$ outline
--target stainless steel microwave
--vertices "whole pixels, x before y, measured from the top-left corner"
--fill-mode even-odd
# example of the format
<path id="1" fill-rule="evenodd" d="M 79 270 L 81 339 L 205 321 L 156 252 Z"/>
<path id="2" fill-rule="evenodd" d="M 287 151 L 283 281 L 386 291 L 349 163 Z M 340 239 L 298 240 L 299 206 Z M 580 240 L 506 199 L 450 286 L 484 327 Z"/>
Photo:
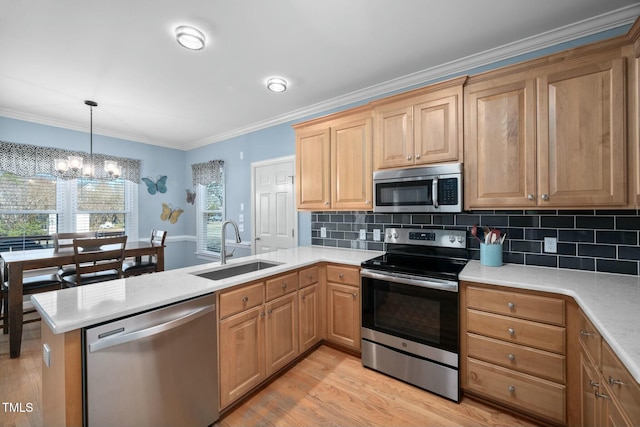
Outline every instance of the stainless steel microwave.
<path id="1" fill-rule="evenodd" d="M 457 213 L 462 212 L 463 202 L 463 188 L 462 181 L 463 171 L 461 163 L 455 163 L 413 168 L 377 171 L 373 175 L 374 192 L 374 212 L 385 213 Z"/>

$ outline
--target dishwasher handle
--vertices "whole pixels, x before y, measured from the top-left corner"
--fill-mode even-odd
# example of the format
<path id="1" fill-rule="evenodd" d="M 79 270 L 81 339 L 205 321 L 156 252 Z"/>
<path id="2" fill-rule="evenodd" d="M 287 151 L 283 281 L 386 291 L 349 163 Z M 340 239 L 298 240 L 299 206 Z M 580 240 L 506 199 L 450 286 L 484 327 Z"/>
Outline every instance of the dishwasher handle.
<path id="1" fill-rule="evenodd" d="M 215 304 L 214 304 L 193 311 L 185 315 L 164 323 L 159 324 L 151 327 L 116 336 L 105 337 L 89 344 L 89 351 L 93 353 L 108 348 L 118 345 L 141 339 L 161 333 L 175 328 L 190 322 L 200 317 L 215 311 Z"/>

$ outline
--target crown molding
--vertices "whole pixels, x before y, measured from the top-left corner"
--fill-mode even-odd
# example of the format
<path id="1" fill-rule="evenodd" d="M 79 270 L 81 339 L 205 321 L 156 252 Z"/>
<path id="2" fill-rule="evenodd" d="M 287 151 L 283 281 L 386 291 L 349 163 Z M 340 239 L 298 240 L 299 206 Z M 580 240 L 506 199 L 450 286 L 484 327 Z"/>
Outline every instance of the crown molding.
<path id="1" fill-rule="evenodd" d="M 277 125 L 324 113 L 333 109 L 383 96 L 400 90 L 462 74 L 474 69 L 592 35 L 605 31 L 633 24 L 640 15 L 640 3 L 623 8 L 517 41 L 404 76 L 302 108 L 230 131 L 199 140 L 185 146 L 187 150 L 197 148 Z"/>

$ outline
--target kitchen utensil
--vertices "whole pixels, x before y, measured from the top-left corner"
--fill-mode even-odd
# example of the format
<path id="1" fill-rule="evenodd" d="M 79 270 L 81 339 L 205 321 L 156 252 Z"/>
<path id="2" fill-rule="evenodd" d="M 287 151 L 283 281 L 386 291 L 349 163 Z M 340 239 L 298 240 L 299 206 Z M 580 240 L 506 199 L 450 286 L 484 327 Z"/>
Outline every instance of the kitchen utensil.
<path id="1" fill-rule="evenodd" d="M 474 225 L 471 229 L 471 235 L 477 239 L 481 244 L 482 242 L 482 241 L 477 235 L 477 225 Z"/>

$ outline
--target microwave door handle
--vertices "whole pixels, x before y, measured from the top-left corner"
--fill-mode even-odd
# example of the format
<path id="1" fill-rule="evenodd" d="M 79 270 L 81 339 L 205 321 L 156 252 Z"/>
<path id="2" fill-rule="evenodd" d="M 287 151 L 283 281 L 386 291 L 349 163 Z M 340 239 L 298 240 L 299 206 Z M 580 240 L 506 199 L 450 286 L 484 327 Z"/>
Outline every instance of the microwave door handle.
<path id="1" fill-rule="evenodd" d="M 438 199 L 438 178 L 434 177 L 432 181 L 432 195 L 433 205 L 435 209 L 439 208 Z"/>

